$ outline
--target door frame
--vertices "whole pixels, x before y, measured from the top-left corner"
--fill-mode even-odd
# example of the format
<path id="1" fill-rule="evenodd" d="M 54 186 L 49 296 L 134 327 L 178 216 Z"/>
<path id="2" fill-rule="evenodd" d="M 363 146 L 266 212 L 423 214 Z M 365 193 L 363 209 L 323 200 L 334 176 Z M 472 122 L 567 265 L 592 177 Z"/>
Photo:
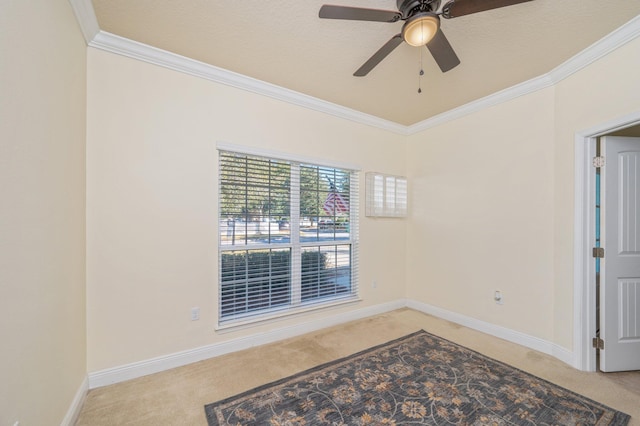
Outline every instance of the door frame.
<path id="1" fill-rule="evenodd" d="M 632 126 L 640 124 L 640 110 L 603 123 L 575 134 L 574 197 L 574 263 L 573 344 L 573 367 L 585 371 L 596 371 L 596 349 L 592 347 L 592 338 L 596 336 L 596 306 L 595 263 L 591 253 L 595 236 L 595 169 L 592 165 L 592 159 L 596 154 L 596 145 L 598 137 Z"/>

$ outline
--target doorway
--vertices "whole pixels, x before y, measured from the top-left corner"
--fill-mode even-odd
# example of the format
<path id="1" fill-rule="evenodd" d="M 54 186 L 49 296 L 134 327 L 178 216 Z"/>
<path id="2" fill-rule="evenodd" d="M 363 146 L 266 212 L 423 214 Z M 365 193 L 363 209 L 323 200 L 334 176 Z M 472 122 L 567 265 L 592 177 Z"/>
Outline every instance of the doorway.
<path id="1" fill-rule="evenodd" d="M 597 352 L 592 343 L 597 333 L 597 320 L 596 263 L 593 254 L 596 238 L 596 169 L 593 165 L 593 158 L 597 156 L 598 138 L 605 136 L 625 136 L 640 137 L 640 111 L 575 134 L 575 152 L 574 245 L 574 338 L 573 363 L 574 367 L 584 371 L 597 371 Z"/>
<path id="2" fill-rule="evenodd" d="M 600 161 L 604 163 L 601 167 L 596 167 L 596 237 L 595 246 L 605 254 L 602 258 L 594 257 L 596 268 L 596 316 L 599 335 L 597 343 L 598 349 L 598 370 L 608 372 L 640 370 L 640 317 L 638 316 L 640 303 L 640 228 L 638 223 L 640 194 L 640 138 L 625 136 L 633 133 L 633 127 L 623 131 L 598 138 L 597 149 Z"/>

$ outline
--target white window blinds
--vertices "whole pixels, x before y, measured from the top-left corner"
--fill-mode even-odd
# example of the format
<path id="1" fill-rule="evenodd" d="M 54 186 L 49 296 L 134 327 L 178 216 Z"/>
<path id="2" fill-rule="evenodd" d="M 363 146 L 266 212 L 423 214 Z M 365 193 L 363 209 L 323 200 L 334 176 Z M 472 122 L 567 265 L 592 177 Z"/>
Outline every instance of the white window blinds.
<path id="1" fill-rule="evenodd" d="M 355 171 L 226 151 L 219 151 L 219 325 L 235 324 L 357 299 L 358 177 Z"/>
<path id="2" fill-rule="evenodd" d="M 406 177 L 388 175 L 372 172 L 367 172 L 366 177 L 366 215 L 376 217 L 405 217 L 407 214 L 407 181 Z"/>

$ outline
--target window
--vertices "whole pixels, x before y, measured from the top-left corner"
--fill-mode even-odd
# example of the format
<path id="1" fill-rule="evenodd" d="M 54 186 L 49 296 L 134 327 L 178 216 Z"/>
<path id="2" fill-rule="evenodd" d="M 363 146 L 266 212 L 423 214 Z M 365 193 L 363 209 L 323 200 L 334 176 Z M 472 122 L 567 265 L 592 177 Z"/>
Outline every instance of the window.
<path id="1" fill-rule="evenodd" d="M 356 171 L 221 150 L 219 154 L 219 325 L 235 324 L 357 299 L 357 280 L 358 176 Z"/>
<path id="2" fill-rule="evenodd" d="M 404 177 L 387 175 L 373 172 L 368 172 L 366 175 L 366 216 L 391 217 L 405 217 L 407 213 L 407 179 Z"/>

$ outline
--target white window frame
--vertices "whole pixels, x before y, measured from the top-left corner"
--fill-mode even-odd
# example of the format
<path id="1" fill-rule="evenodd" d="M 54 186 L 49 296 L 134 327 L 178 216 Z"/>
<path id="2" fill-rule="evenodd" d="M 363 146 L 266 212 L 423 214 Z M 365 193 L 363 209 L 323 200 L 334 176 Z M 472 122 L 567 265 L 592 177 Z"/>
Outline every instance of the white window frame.
<path id="1" fill-rule="evenodd" d="M 290 242 L 273 244 L 229 245 L 222 245 L 220 229 L 218 232 L 218 282 L 217 289 L 218 306 L 216 330 L 222 330 L 247 325 L 334 306 L 360 301 L 358 265 L 359 244 L 359 168 L 352 165 L 340 164 L 309 158 L 298 157 L 269 151 L 218 143 L 217 148 L 219 152 L 223 151 L 274 160 L 286 161 L 291 165 L 290 193 Z M 266 248 L 291 248 L 291 303 L 285 307 L 277 307 L 240 315 L 236 318 L 226 319 L 221 317 L 221 265 L 222 253 L 235 250 L 256 250 Z M 349 239 L 304 242 L 300 241 L 300 165 L 306 165 L 331 168 L 348 171 L 350 175 L 349 229 Z M 301 253 L 304 248 L 329 247 L 350 246 L 350 278 L 351 292 L 345 295 L 305 302 L 301 302 L 302 270 Z M 218 223 L 220 223 L 221 213 L 219 204 Z M 217 200 L 220 201 L 220 193 Z"/>

